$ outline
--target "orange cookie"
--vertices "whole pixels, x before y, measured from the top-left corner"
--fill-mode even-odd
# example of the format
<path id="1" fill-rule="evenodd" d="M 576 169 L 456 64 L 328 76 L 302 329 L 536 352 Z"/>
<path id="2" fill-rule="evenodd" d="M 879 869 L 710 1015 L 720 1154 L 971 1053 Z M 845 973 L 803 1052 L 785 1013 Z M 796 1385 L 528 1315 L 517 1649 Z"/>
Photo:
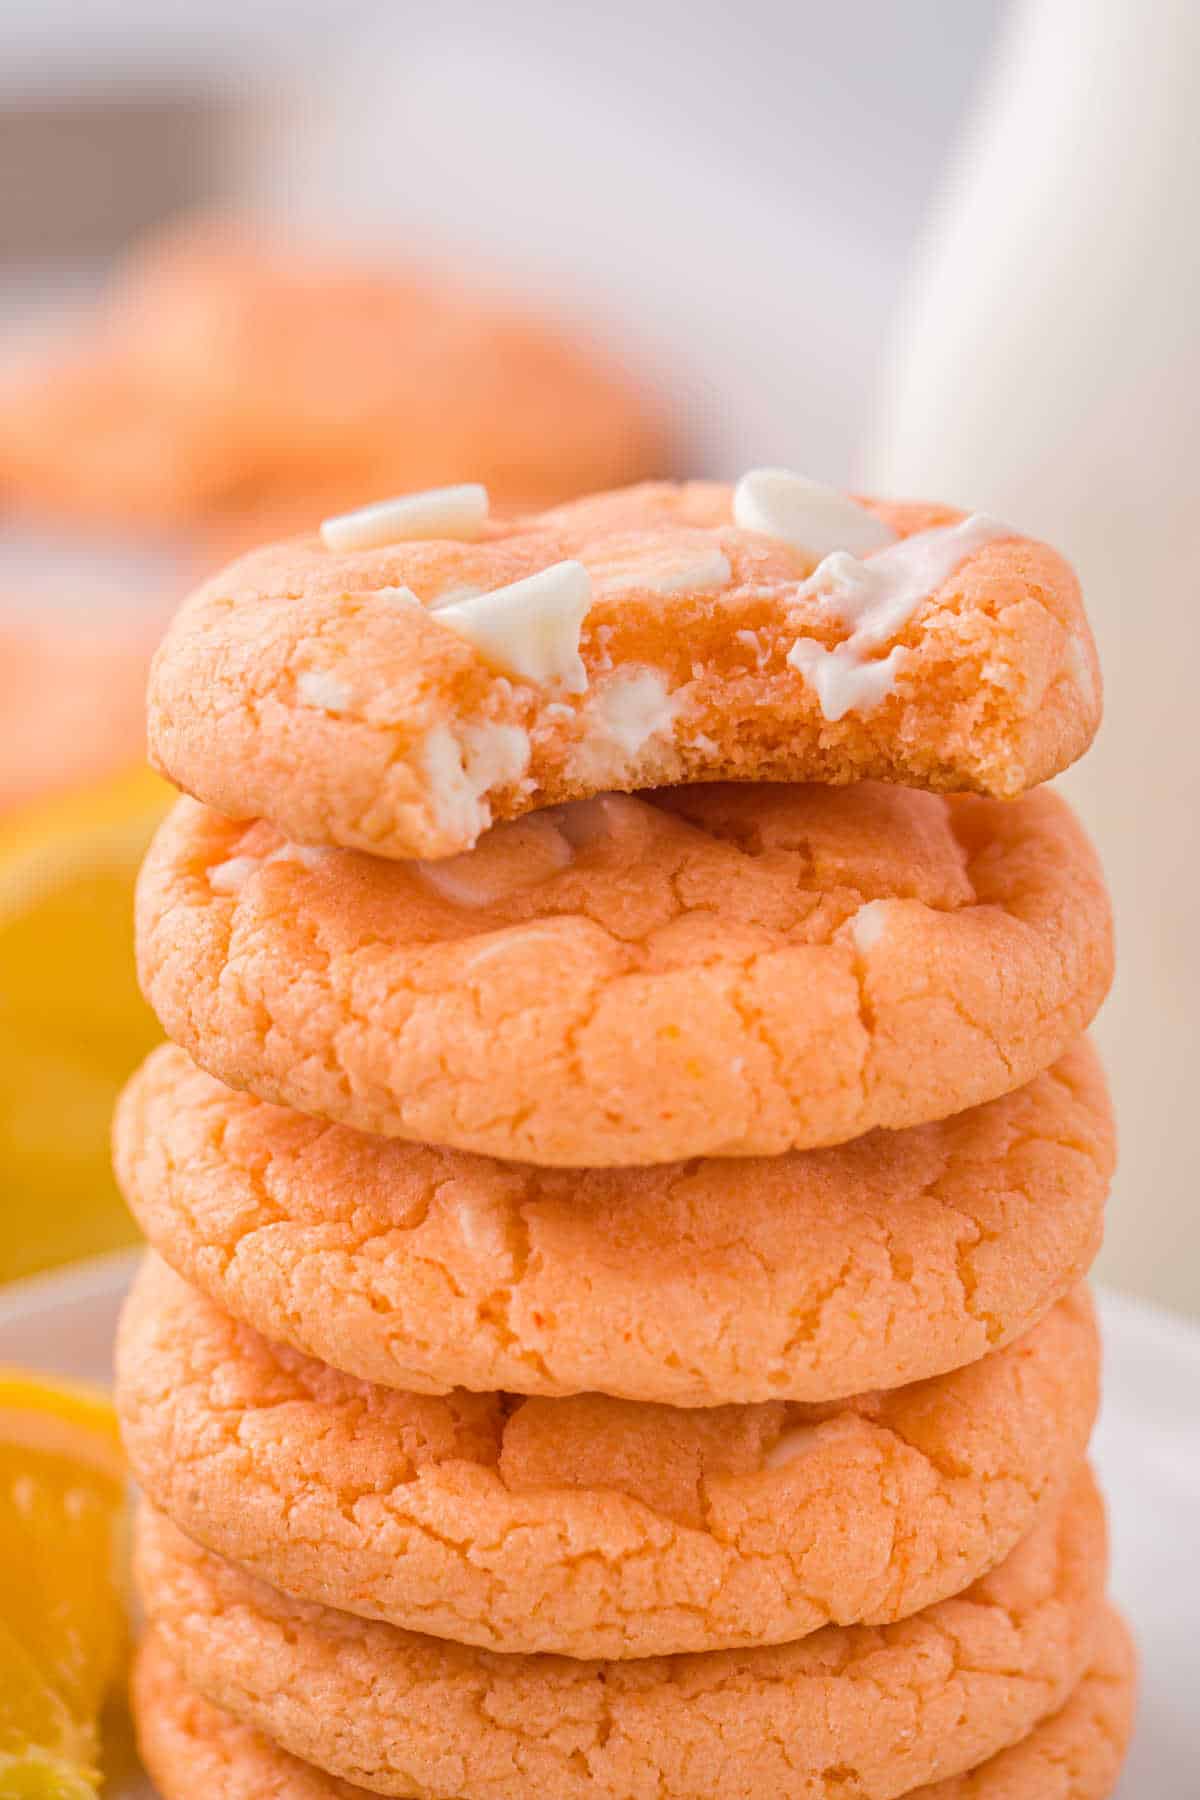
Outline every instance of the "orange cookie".
<path id="1" fill-rule="evenodd" d="M 333 507 L 424 482 L 469 478 L 490 482 L 500 500 L 538 505 L 666 469 L 665 435 L 651 399 L 595 347 L 469 279 L 370 265 L 345 254 L 266 243 L 249 225 L 212 217 L 170 230 L 135 254 L 95 316 L 60 341 L 11 347 L 0 373 L 0 491 L 8 503 L 36 512 L 157 528 L 320 494 Z"/>
<path id="2" fill-rule="evenodd" d="M 948 1376 L 819 1408 L 775 1403 L 682 1410 L 589 1394 L 561 1400 L 461 1392 L 439 1399 L 370 1386 L 269 1342 L 231 1319 L 151 1256 L 136 1285 L 121 1326 L 117 1398 L 132 1470 L 144 1490 L 186 1532 L 291 1594 L 489 1649 L 623 1658 L 789 1640 L 830 1622 L 895 1620 L 963 1588 L 1007 1554 L 1080 1460 L 1096 1412 L 1099 1352 L 1090 1299 L 1081 1287 L 1018 1342 Z"/>
<path id="3" fill-rule="evenodd" d="M 550 1397 L 592 1391 L 686 1407 L 786 1399 L 814 1402 L 924 1379 L 973 1360 L 1024 1332 L 1085 1274 L 1098 1247 L 1114 1148 L 1111 1114 L 1099 1062 L 1086 1040 L 1022 1090 L 939 1124 L 871 1134 L 831 1150 L 661 1166 L 650 1170 L 550 1171 L 368 1136 L 231 1092 L 170 1045 L 157 1050 L 126 1090 L 115 1119 L 115 1164 L 137 1222 L 168 1263 L 230 1313 L 275 1339 L 363 1379 L 420 1393 L 498 1389 Z"/>
<path id="4" fill-rule="evenodd" d="M 429 866 L 292 846 L 267 824 L 240 825 L 187 799 L 160 830 L 138 884 L 139 963 L 145 991 L 169 1034 L 220 1079 L 270 1100 L 369 1131 L 550 1165 L 650 1164 L 699 1155 L 771 1154 L 938 1119 L 1017 1088 L 1062 1056 L 1094 1014 L 1111 978 L 1109 907 L 1094 854 L 1063 800 L 1044 790 L 1012 804 L 863 783 L 848 788 L 720 785 L 582 802 L 496 829 L 467 857 Z"/>
<path id="5" fill-rule="evenodd" d="M 616 1800 L 702 1800 L 779 1794 L 881 1800 L 965 1770 L 1017 1742 L 1065 1703 L 1098 1652 L 1104 1625 L 1105 1548 L 1102 1509 L 1090 1474 L 1081 1470 L 1067 1499 L 998 1568 L 963 1595 L 884 1629 L 831 1627 L 807 1640 L 774 1648 L 608 1664 L 545 1656 L 496 1655 L 353 1619 L 323 1606 L 301 1606 L 196 1548 L 164 1522 L 145 1522 L 139 1586 L 148 1617 L 189 1686 L 308 1762 L 384 1793 L 507 1800 L 609 1795 Z"/>
<path id="6" fill-rule="evenodd" d="M 341 1800 L 362 1800 L 368 1789 L 343 1781 L 293 1757 L 267 1737 L 204 1700 L 186 1686 L 158 1636 L 152 1633 L 138 1654 L 132 1693 L 142 1755 L 164 1800 Z M 1108 1800 L 1114 1789 L 1132 1730 L 1135 1695 L 1135 1663 L 1128 1631 L 1115 1613 L 1106 1614 L 1090 1668 L 1062 1709 L 1037 1724 L 1028 1736 L 967 1773 L 909 1791 L 912 1800 Z M 798 1800 L 814 1792 L 802 1775 L 780 1769 L 770 1792 L 787 1800 Z M 407 1793 L 443 1797 L 449 1792 L 444 1785 L 408 1786 Z M 478 1792 L 492 1796 L 501 1792 L 490 1779 Z M 698 1790 L 694 1784 L 676 1790 L 693 1800 Z M 733 1774 L 723 1792 L 739 1794 Z M 367 1772 L 355 1770 L 360 1783 Z"/>
<path id="7" fill-rule="evenodd" d="M 844 782 L 876 777 L 927 789 L 972 789 L 1010 798 L 1062 770 L 1087 748 L 1101 716 L 1098 664 L 1073 573 L 1055 552 L 978 516 L 958 521 L 946 508 L 860 504 L 779 472 L 756 471 L 733 490 L 713 483 L 659 484 L 596 497 L 537 516 L 489 521 L 483 490 L 467 487 L 413 495 L 326 523 L 323 534 L 259 550 L 212 578 L 183 606 L 157 657 L 147 701 L 152 758 L 177 784 L 232 818 L 264 817 L 297 842 L 340 845 L 396 858 L 449 856 L 468 848 L 490 823 L 602 791 L 721 779 Z"/>

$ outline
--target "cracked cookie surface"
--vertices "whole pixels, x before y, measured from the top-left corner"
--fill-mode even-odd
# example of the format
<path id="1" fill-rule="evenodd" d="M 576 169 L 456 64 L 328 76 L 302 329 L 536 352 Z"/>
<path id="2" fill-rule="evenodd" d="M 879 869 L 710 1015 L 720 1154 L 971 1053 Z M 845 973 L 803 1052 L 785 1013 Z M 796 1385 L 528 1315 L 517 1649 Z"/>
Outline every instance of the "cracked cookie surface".
<path id="1" fill-rule="evenodd" d="M 1011 1091 L 1056 1062 L 1095 1014 L 1112 973 L 1112 924 L 1096 857 L 1065 802 L 1045 790 L 1011 803 L 861 784 L 856 787 L 691 787 L 645 799 L 605 796 L 499 828 L 458 864 L 402 864 L 346 851 L 304 852 L 262 823 L 243 826 L 185 798 L 159 831 L 140 877 L 137 928 L 141 983 L 169 1035 L 226 1084 L 358 1129 L 546 1165 L 609 1166 L 820 1147 L 886 1126 L 925 1124 Z"/>
<path id="2" fill-rule="evenodd" d="M 1114 1148 L 1111 1113 L 1096 1053 L 1085 1041 L 1016 1093 L 933 1125 L 873 1134 L 829 1150 L 613 1170 L 552 1171 L 365 1135 L 230 1091 L 171 1045 L 156 1050 L 126 1090 L 115 1120 L 115 1163 L 124 1194 L 144 1232 L 168 1263 L 227 1311 L 271 1337 L 360 1378 L 415 1392 L 444 1393 L 455 1387 L 557 1396 L 590 1391 L 687 1407 L 786 1399 L 814 1402 L 921 1380 L 967 1363 L 1023 1333 L 1086 1272 L 1098 1247 Z"/>
<path id="3" fill-rule="evenodd" d="M 425 866 L 289 845 L 266 823 L 244 826 L 184 799 L 160 829 L 138 883 L 138 949 L 142 983 L 168 1034 L 228 1085 L 363 1130 L 548 1165 L 652 1164 L 698 1155 L 776 1154 L 945 1117 L 1019 1087 L 1063 1055 L 1092 1017 L 1111 980 L 1110 907 L 1093 851 L 1064 801 L 1044 790 L 1010 803 L 862 783 L 848 788 L 720 785 L 581 802 L 497 828 L 466 858 Z"/>
<path id="4" fill-rule="evenodd" d="M 887 639 L 899 667 L 888 693 L 833 715 L 796 659 L 798 643 L 819 659 L 848 642 L 844 613 L 810 580 L 820 557 L 779 537 L 733 525 L 733 492 L 716 483 L 656 484 L 591 497 L 543 514 L 486 523 L 470 542 L 435 538 L 334 555 L 315 537 L 255 551 L 211 579 L 184 605 L 155 662 L 148 709 L 151 758 L 180 786 L 229 816 L 268 818 L 293 839 L 401 857 L 454 855 L 491 823 L 595 792 L 720 779 L 849 781 L 879 777 L 913 787 L 977 790 L 1011 798 L 1062 770 L 1087 748 L 1100 718 L 1099 668 L 1073 572 L 1051 548 L 1004 531 L 944 574 Z M 575 693 L 497 666 L 437 616 L 457 595 L 496 591 L 567 561 L 587 570 L 592 595 L 578 644 L 586 683 Z M 870 504 L 901 541 L 959 518 L 945 507 Z"/>
<path id="5" fill-rule="evenodd" d="M 143 1756 L 164 1800 L 209 1800 L 218 1793 L 226 1800 L 360 1800 L 367 1791 L 294 1758 L 266 1736 L 203 1699 L 186 1684 L 156 1633 L 140 1649 L 134 1676 L 134 1704 Z M 1135 1667 L 1131 1639 L 1122 1621 L 1110 1611 L 1101 1625 L 1099 1644 L 1089 1668 L 1063 1708 L 1036 1724 L 1028 1736 L 969 1772 L 909 1791 L 912 1800 L 1108 1800 L 1114 1789 L 1132 1730 L 1135 1694 Z M 791 1800 L 813 1796 L 812 1785 L 788 1769 L 770 1791 Z M 408 1793 L 445 1796 L 445 1788 L 408 1789 Z M 489 1796 L 502 1792 L 492 1783 L 478 1791 Z M 727 1789 L 745 1800 L 751 1789 Z M 693 1800 L 696 1788 L 682 1790 Z"/>
<path id="6" fill-rule="evenodd" d="M 1005 1556 L 1059 1493 L 1083 1453 L 1095 1414 L 1100 1355 L 1087 1289 L 1076 1290 L 1026 1336 L 970 1366 L 925 1383 L 816 1408 L 784 1403 L 686 1410 L 583 1395 L 564 1400 L 498 1394 L 409 1395 L 343 1376 L 234 1322 L 151 1255 L 128 1303 L 119 1339 L 117 1401 L 132 1471 L 145 1492 L 187 1533 L 290 1593 L 423 1632 L 499 1650 L 620 1658 L 787 1641 L 834 1622 L 894 1620 L 962 1589 Z"/>
<path id="7" fill-rule="evenodd" d="M 771 1648 L 610 1664 L 495 1654 L 359 1621 L 325 1607 L 300 1605 L 196 1548 L 162 1520 L 144 1520 L 139 1565 L 141 1592 L 150 1620 L 191 1685 L 311 1762 L 384 1793 L 503 1800 L 607 1794 L 625 1800 L 711 1800 L 778 1793 L 883 1800 L 972 1767 L 1020 1740 L 1064 1704 L 1099 1650 L 1104 1620 L 1105 1545 L 1102 1509 L 1090 1474 L 1081 1470 L 1067 1497 L 1000 1566 L 965 1594 L 892 1626 L 829 1628 L 806 1640 Z"/>

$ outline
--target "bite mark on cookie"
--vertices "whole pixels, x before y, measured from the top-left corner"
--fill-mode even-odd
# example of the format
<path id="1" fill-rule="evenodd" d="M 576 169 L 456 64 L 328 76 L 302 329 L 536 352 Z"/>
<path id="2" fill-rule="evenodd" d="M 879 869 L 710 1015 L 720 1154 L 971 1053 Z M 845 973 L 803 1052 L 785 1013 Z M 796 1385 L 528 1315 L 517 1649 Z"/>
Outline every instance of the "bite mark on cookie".
<path id="1" fill-rule="evenodd" d="M 1009 799 L 1062 770 L 1085 748 L 1100 718 L 1096 662 L 1076 580 L 1050 547 L 942 507 L 862 502 L 778 473 L 826 523 L 784 536 L 737 523 L 733 490 L 715 483 L 659 483 L 592 497 L 541 513 L 487 520 L 475 538 L 414 538 L 332 555 L 316 537 L 264 548 L 211 578 L 185 605 L 156 660 L 149 694 L 149 742 L 156 767 L 227 816 L 267 818 L 295 841 L 331 843 L 403 860 L 459 854 L 473 839 L 447 827 L 452 818 L 467 830 L 619 785 L 657 788 L 682 782 L 813 780 L 837 785 L 873 778 L 935 791 L 969 788 Z M 487 806 L 444 811 L 428 783 L 418 748 L 431 731 L 486 722 L 527 732 L 532 750 L 521 779 L 477 795 Z M 609 680 L 653 672 L 676 711 L 623 760 L 615 744 L 594 754 L 580 746 L 607 730 L 590 703 Z M 564 582 L 573 587 L 561 614 L 543 618 L 528 599 Z M 338 688 L 296 689 L 302 675 L 333 677 Z"/>
<path id="2" fill-rule="evenodd" d="M 1013 535 L 1008 528 L 984 515 L 972 515 L 956 524 L 933 528 L 892 543 L 865 561 L 841 548 L 830 553 L 797 589 L 796 600 L 814 601 L 839 623 L 850 625 L 850 636 L 832 649 L 813 637 L 798 637 L 786 661 L 814 684 L 824 718 L 836 723 L 852 711 L 870 711 L 895 690 L 896 678 L 909 658 L 907 648 L 897 644 L 880 660 L 869 656 L 904 630 L 922 602 L 945 586 L 962 565 L 985 546 Z"/>
<path id="3" fill-rule="evenodd" d="M 420 754 L 436 815 L 447 833 L 473 843 L 492 823 L 492 812 L 486 798 L 492 790 L 519 782 L 528 765 L 531 751 L 529 735 L 518 726 L 496 723 L 465 724 L 457 734 L 447 726 L 438 726 L 426 736 Z"/>

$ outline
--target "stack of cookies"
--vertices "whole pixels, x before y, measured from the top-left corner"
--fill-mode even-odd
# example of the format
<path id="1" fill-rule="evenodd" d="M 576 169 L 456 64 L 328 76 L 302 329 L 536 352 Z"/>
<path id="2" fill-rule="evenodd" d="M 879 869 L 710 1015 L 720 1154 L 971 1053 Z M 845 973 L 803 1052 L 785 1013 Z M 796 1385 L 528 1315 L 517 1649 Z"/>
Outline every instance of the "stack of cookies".
<path id="1" fill-rule="evenodd" d="M 475 486 L 407 496 L 241 560 L 186 603 L 158 655 L 149 693 L 153 758 L 186 791 L 144 866 L 137 927 L 143 985 L 170 1037 L 129 1086 L 115 1125 L 119 1179 L 153 1247 L 124 1315 L 118 1402 L 142 1494 L 137 1576 L 148 1625 L 135 1683 L 142 1746 L 164 1800 L 350 1800 L 364 1792 L 441 1800 L 893 1800 L 1098 1800 L 1112 1791 L 1131 1723 L 1134 1672 L 1127 1634 L 1107 1606 L 1103 1509 L 1084 1457 L 1097 1403 L 1098 1339 L 1084 1278 L 1097 1248 L 1114 1144 L 1104 1081 L 1083 1034 L 1111 978 L 1110 918 L 1097 860 L 1062 799 L 1034 788 L 1084 751 L 1099 721 L 1099 672 L 1073 574 L 1054 552 L 985 517 L 854 500 L 777 470 L 738 483 L 638 487 L 499 523 Z"/>

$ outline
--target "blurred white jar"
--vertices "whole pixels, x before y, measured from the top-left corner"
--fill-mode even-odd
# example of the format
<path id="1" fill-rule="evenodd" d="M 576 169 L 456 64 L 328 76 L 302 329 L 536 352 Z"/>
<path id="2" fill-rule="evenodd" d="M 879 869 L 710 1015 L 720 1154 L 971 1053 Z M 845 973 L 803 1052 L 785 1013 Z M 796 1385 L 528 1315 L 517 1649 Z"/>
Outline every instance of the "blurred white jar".
<path id="1" fill-rule="evenodd" d="M 1106 720 L 1097 747 L 1063 783 L 1099 843 L 1117 911 L 1119 976 L 1097 1031 L 1115 1086 L 1123 1152 L 1102 1271 L 1110 1281 L 1200 1311 L 1200 1108 L 1195 1051 L 1200 1020 L 1200 836 L 1196 824 L 1200 795 L 1200 140 L 1194 102 L 1200 55 L 1200 5 L 1187 0 L 1022 0 L 1013 10 L 967 141 L 920 257 L 886 368 L 876 431 L 866 453 L 865 487 L 943 498 L 996 513 L 1062 547 L 1079 569 L 1106 672 Z"/>

